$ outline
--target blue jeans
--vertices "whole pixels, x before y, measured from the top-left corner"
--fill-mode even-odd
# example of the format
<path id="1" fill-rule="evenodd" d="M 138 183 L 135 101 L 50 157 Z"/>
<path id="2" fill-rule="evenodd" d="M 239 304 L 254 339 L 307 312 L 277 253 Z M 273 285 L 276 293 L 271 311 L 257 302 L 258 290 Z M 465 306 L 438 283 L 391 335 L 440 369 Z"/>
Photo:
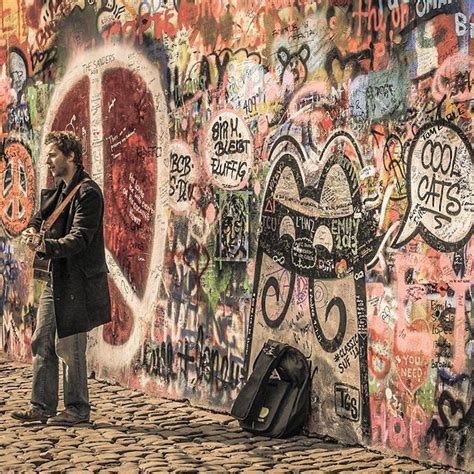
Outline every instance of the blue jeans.
<path id="1" fill-rule="evenodd" d="M 82 333 L 59 339 L 57 335 L 54 305 L 54 291 L 49 283 L 44 290 L 39 305 L 37 316 L 37 324 L 32 338 L 31 345 L 33 360 L 33 378 L 31 402 L 32 407 L 48 416 L 55 415 L 57 411 L 58 399 L 59 358 L 62 362 L 63 372 L 64 405 L 67 412 L 82 417 L 88 417 L 90 413 L 90 407 L 87 380 L 86 350 L 87 344 L 87 333 Z"/>

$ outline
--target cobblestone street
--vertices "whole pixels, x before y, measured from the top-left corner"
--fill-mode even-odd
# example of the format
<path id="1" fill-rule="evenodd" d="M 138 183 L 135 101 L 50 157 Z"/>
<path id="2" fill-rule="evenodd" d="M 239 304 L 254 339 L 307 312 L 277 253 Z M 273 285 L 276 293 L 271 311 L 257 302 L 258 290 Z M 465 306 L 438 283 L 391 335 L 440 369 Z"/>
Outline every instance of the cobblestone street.
<path id="1" fill-rule="evenodd" d="M 300 435 L 284 441 L 254 436 L 241 431 L 237 423 L 229 416 L 191 407 L 188 403 L 154 398 L 122 387 L 91 380 L 90 386 L 93 409 L 91 423 L 70 428 L 33 424 L 23 425 L 9 416 L 10 411 L 26 408 L 31 384 L 30 365 L 9 361 L 0 353 L 0 465 L 3 472 L 207 472 L 350 472 L 358 470 L 364 472 L 437 472 L 410 460 L 384 456 L 359 447 L 350 447 Z"/>

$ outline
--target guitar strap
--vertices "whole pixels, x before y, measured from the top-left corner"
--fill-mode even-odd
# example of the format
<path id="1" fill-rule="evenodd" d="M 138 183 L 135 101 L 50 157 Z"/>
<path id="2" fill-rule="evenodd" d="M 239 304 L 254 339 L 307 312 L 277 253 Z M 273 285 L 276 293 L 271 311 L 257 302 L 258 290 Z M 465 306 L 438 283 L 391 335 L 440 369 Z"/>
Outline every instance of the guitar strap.
<path id="1" fill-rule="evenodd" d="M 44 235 L 49 231 L 65 208 L 71 201 L 83 183 L 90 180 L 86 178 L 76 185 L 66 197 L 47 219 L 42 223 L 40 232 Z M 33 267 L 33 278 L 41 281 L 50 282 L 51 278 L 50 272 L 51 268 L 50 266 L 51 262 L 49 259 L 43 259 L 38 256 L 38 252 L 35 252 Z"/>
<path id="2" fill-rule="evenodd" d="M 47 232 L 50 230 L 58 218 L 65 208 L 73 198 L 83 183 L 90 180 L 86 178 L 76 185 L 72 190 L 61 203 L 53 212 L 43 223 L 42 227 L 42 231 Z"/>

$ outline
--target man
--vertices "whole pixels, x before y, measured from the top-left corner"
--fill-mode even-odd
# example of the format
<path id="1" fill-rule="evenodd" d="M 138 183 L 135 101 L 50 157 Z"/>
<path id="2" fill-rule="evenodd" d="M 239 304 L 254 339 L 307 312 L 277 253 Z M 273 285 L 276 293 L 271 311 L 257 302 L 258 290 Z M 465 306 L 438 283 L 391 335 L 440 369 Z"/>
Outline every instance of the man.
<path id="1" fill-rule="evenodd" d="M 87 331 L 110 321 L 111 316 L 103 233 L 104 200 L 101 190 L 83 169 L 81 145 L 77 137 L 70 132 L 50 132 L 45 141 L 46 162 L 56 182 L 56 188 L 42 190 L 40 208 L 22 235 L 29 247 L 44 259 L 50 259 L 52 264 L 49 280 L 42 295 L 38 309 L 36 326 L 31 343 L 33 359 L 33 378 L 31 406 L 28 410 L 11 413 L 13 418 L 26 422 L 39 422 L 51 424 L 71 425 L 89 421 L 90 409 L 87 381 L 86 353 Z M 42 224 L 76 187 L 80 183 L 72 199 L 45 235 L 39 232 Z M 64 410 L 57 415 L 59 358 L 63 364 Z"/>

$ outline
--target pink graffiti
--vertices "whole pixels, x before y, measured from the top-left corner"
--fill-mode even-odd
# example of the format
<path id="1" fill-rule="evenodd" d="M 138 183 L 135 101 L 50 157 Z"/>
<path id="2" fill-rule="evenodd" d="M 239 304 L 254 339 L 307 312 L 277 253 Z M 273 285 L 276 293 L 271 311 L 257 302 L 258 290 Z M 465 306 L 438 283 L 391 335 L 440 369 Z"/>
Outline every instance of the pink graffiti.
<path id="1" fill-rule="evenodd" d="M 427 322 L 423 319 L 417 319 L 409 324 L 407 324 L 405 318 L 398 318 L 395 329 L 394 354 L 395 364 L 397 368 L 399 378 L 403 385 L 412 395 L 422 386 L 425 381 L 430 363 L 434 353 L 434 343 Z"/>
<path id="2" fill-rule="evenodd" d="M 466 361 L 466 355 L 463 342 L 465 338 L 464 330 L 465 306 L 466 302 L 465 295 L 470 286 L 474 271 L 474 242 L 472 239 L 467 245 L 465 254 L 466 268 L 463 278 L 458 278 L 453 269 L 451 260 L 448 254 L 444 254 L 431 249 L 428 256 L 413 253 L 407 254 L 400 254 L 395 257 L 395 267 L 398 273 L 397 294 L 399 312 L 398 320 L 403 321 L 405 317 L 405 301 L 410 300 L 418 300 L 423 301 L 427 300 L 426 291 L 422 294 L 418 291 L 422 283 L 414 282 L 410 284 L 405 283 L 405 276 L 408 270 L 415 269 L 427 281 L 434 281 L 448 285 L 455 291 L 455 306 L 456 310 L 453 335 L 454 349 L 452 370 L 456 373 L 461 373 Z"/>
<path id="3" fill-rule="evenodd" d="M 450 259 L 447 254 L 442 254 L 440 258 L 440 267 L 441 279 L 449 285 L 455 292 L 455 306 L 456 310 L 454 323 L 453 340 L 455 341 L 453 359 L 453 365 L 452 370 L 456 373 L 461 373 L 466 361 L 466 353 L 464 348 L 465 332 L 465 324 L 464 320 L 465 316 L 466 290 L 469 289 L 474 275 L 474 241 L 472 238 L 467 248 L 466 265 L 466 270 L 463 278 L 459 279 L 454 273 Z"/>
<path id="4" fill-rule="evenodd" d="M 452 99 L 457 102 L 469 101 L 474 99 L 474 57 L 461 53 L 449 56 L 438 69 L 435 75 L 432 86 L 432 94 L 435 99 L 439 101 L 445 96 Z"/>
<path id="5" fill-rule="evenodd" d="M 16 99 L 15 95 L 15 91 L 12 89 L 11 85 L 12 81 L 11 81 L 10 77 L 6 76 L 5 71 L 5 66 L 3 66 L 1 70 L 0 77 L 0 119 L 0 123 L 5 119 L 1 116 L 6 113 L 7 106 Z"/>
<path id="6" fill-rule="evenodd" d="M 418 455 L 429 425 L 427 415 L 421 407 L 416 405 L 407 413 L 402 417 L 399 415 L 393 416 L 388 412 L 385 398 L 380 399 L 374 395 L 370 395 L 370 404 L 372 435 L 372 443 L 376 444 L 380 443 L 398 449 L 405 449 L 410 447 L 413 454 Z M 429 444 L 428 448 L 433 458 L 441 462 L 446 462 L 446 455 L 442 447 L 438 447 L 435 442 Z"/>

